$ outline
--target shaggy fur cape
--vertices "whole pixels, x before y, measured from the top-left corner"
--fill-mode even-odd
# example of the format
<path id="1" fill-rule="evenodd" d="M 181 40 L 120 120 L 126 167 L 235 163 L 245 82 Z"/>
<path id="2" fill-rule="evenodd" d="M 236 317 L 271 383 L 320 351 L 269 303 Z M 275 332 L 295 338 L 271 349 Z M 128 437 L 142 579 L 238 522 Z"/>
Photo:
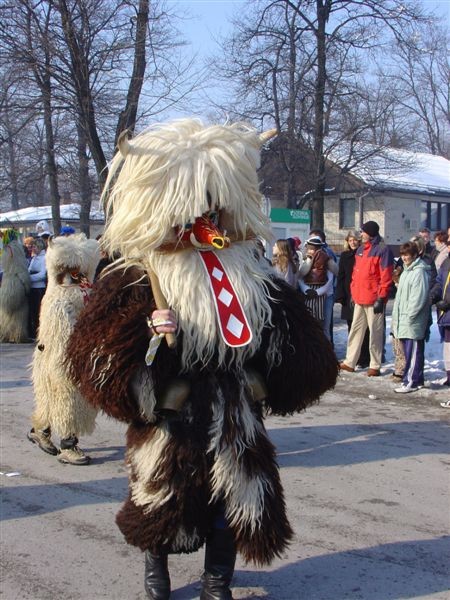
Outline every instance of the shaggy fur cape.
<path id="1" fill-rule="evenodd" d="M 72 374 L 83 395 L 96 407 L 116 418 L 129 423 L 127 438 L 127 461 L 130 472 L 130 494 L 116 519 L 128 543 L 156 552 L 192 552 L 202 544 L 212 523 L 216 502 L 223 501 L 227 519 L 234 533 L 238 550 L 246 560 L 264 564 L 281 555 L 293 533 L 287 519 L 274 448 L 263 425 L 263 411 L 284 416 L 303 409 L 317 400 L 321 394 L 334 385 L 337 374 L 337 364 L 333 351 L 320 326 L 303 305 L 300 294 L 279 280 L 267 289 L 271 318 L 262 329 L 258 345 L 243 363 L 231 353 L 222 362 L 217 351 L 207 363 L 191 364 L 188 370 L 183 367 L 187 333 L 179 332 L 177 349 L 171 351 L 163 341 L 152 367 L 145 367 L 144 358 L 149 341 L 145 319 L 155 307 L 150 287 L 142 271 L 131 269 L 110 274 L 96 284 L 90 303 L 83 312 L 69 342 L 68 355 L 72 364 Z M 159 421 L 154 412 L 155 401 L 179 374 L 190 383 L 190 393 L 179 419 Z M 268 393 L 264 403 L 255 402 L 246 376 L 250 368 L 264 375 Z"/>
<path id="2" fill-rule="evenodd" d="M 28 299 L 30 287 L 30 280 L 24 250 L 18 240 L 13 240 L 3 248 L 2 257 L 3 276 L 0 288 L 0 342 L 22 343 L 28 341 L 28 314 L 29 310 Z"/>
<path id="3" fill-rule="evenodd" d="M 85 294 L 77 283 L 73 282 L 71 274 L 82 272 L 92 284 L 96 266 L 100 258 L 98 241 L 88 240 L 83 233 L 68 237 L 57 237 L 50 243 L 46 255 L 48 282 L 47 289 L 41 304 L 40 321 L 37 343 L 33 358 L 32 375 L 35 398 L 35 409 L 32 419 L 33 428 L 44 429 L 50 426 L 61 438 L 93 433 L 97 411 L 93 406 L 87 403 L 68 377 L 65 362 L 66 347 L 69 337 L 75 326 L 76 320 L 84 305 Z"/>

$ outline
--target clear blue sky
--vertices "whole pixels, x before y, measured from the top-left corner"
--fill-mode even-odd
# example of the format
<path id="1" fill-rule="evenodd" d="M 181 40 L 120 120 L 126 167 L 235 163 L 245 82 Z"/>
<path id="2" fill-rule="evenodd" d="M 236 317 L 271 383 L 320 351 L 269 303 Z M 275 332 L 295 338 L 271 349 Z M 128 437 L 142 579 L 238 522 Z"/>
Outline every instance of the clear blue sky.
<path id="1" fill-rule="evenodd" d="M 247 5 L 247 0 L 168 0 L 168 4 L 172 8 L 174 13 L 178 14 L 182 20 L 177 23 L 178 28 L 182 33 L 184 40 L 191 45 L 184 50 L 187 58 L 197 54 L 199 68 L 203 64 L 203 60 L 210 57 L 219 51 L 218 41 L 230 31 L 230 17 L 239 10 L 239 6 Z M 198 93 L 198 102 L 194 101 L 188 108 L 176 107 L 173 115 L 169 113 L 170 118 L 196 115 L 205 117 L 204 111 L 208 112 L 208 107 L 214 106 L 214 99 L 218 102 L 223 100 L 223 91 L 215 86 L 211 86 L 206 82 L 204 92 Z"/>
<path id="2" fill-rule="evenodd" d="M 180 28 L 187 42 L 192 45 L 189 54 L 198 54 L 201 59 L 218 51 L 216 41 L 231 31 L 231 27 L 229 21 L 231 16 L 239 12 L 239 7 L 250 4 L 245 0 L 167 0 L 174 9 L 179 8 L 186 13 L 186 18 L 182 23 Z M 450 0 L 422 0 L 423 6 L 441 15 L 450 23 Z M 212 99 L 218 94 L 221 98 L 222 92 L 216 89 L 212 89 L 207 92 Z"/>
<path id="3" fill-rule="evenodd" d="M 192 19 L 184 23 L 183 29 L 188 40 L 202 53 L 206 53 L 214 44 L 214 40 L 218 35 L 222 35 L 226 33 L 229 27 L 228 22 L 229 17 L 238 9 L 240 4 L 246 4 L 245 0 L 170 0 L 175 4 L 185 8 L 192 14 Z M 450 0 L 422 0 L 424 6 L 446 16 L 450 23 Z"/>
<path id="4" fill-rule="evenodd" d="M 187 40 L 191 42 L 195 50 L 202 54 L 207 54 L 214 46 L 214 41 L 229 30 L 229 17 L 238 9 L 239 5 L 246 3 L 245 0 L 172 0 L 174 4 L 186 9 L 192 17 L 183 23 L 183 31 Z"/>
<path id="5" fill-rule="evenodd" d="M 227 21 L 232 14 L 238 10 L 240 4 L 243 5 L 246 0 L 171 0 L 171 2 L 187 9 L 192 16 L 191 20 L 185 22 L 183 28 L 187 39 L 191 41 L 196 48 L 203 53 L 206 53 L 209 48 L 214 45 L 214 39 L 220 35 L 225 34 L 229 26 Z M 450 0 L 422 0 L 424 6 L 433 10 L 447 17 L 447 21 L 450 22 Z"/>

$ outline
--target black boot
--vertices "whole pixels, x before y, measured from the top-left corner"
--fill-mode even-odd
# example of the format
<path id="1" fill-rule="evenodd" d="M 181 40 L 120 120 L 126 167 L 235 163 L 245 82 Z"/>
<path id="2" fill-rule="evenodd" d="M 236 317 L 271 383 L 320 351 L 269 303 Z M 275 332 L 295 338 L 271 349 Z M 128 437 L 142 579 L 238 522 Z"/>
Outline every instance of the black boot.
<path id="1" fill-rule="evenodd" d="M 236 552 L 234 540 L 232 533 L 230 529 L 214 529 L 211 534 L 206 543 L 205 560 L 205 571 L 201 578 L 203 583 L 200 600 L 232 600 L 232 595 L 230 590 L 230 586 L 234 571 L 236 556 Z"/>
<path id="2" fill-rule="evenodd" d="M 155 555 L 151 553 L 147 550 L 145 553 L 145 563 L 144 586 L 149 599 L 152 600 L 168 600 L 170 596 L 170 580 L 168 568 L 168 559 L 167 554 Z"/>

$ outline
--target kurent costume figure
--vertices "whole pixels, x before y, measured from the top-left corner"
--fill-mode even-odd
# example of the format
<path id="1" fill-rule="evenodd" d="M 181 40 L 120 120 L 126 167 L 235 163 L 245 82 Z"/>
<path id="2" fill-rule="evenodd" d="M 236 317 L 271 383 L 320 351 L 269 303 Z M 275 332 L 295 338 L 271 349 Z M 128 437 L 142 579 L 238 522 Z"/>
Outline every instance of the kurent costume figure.
<path id="1" fill-rule="evenodd" d="M 257 173 L 261 140 L 254 130 L 243 125 L 204 126 L 198 121 L 189 119 L 149 128 L 131 142 L 122 137 L 110 170 L 107 186 L 107 225 L 103 241 L 110 256 L 118 252 L 122 259 L 95 284 L 91 299 L 79 319 L 68 346 L 73 376 L 85 397 L 108 414 L 129 423 L 126 458 L 130 474 L 129 495 L 116 520 L 127 541 L 146 551 L 145 588 L 150 599 L 161 600 L 170 597 L 170 582 L 167 564 L 167 553 L 190 553 L 207 543 L 201 600 L 231 600 L 230 586 L 237 550 L 248 561 L 261 565 L 282 554 L 293 534 L 286 513 L 274 448 L 263 425 L 264 411 L 283 416 L 305 408 L 335 384 L 338 370 L 335 356 L 317 321 L 306 311 L 299 292 L 277 278 L 269 265 L 256 252 L 256 237 L 270 238 L 269 222 L 262 212 Z M 169 338 L 161 342 L 160 333 L 176 330 L 176 347 Z"/>
<path id="2" fill-rule="evenodd" d="M 24 250 L 17 231 L 13 229 L 9 229 L 1 231 L 1 246 L 0 251 L 3 275 L 0 290 L 0 342 L 22 343 L 28 341 L 28 298 L 30 290 L 30 279 Z"/>
<path id="3" fill-rule="evenodd" d="M 33 427 L 28 434 L 28 439 L 39 446 L 42 450 L 57 457 L 60 462 L 81 465 L 89 464 L 90 460 L 78 446 L 78 436 L 93 433 L 97 411 L 93 406 L 87 403 L 68 377 L 65 361 L 67 343 L 79 315 L 88 297 L 97 264 L 100 258 L 99 243 L 95 240 L 89 240 L 83 233 L 67 237 L 57 237 L 50 241 L 46 257 L 47 262 L 48 284 L 41 306 L 40 320 L 37 343 L 33 358 L 33 366 L 32 375 L 36 407 L 31 419 Z M 59 453 L 51 438 L 51 432 L 56 432 L 61 438 L 61 449 Z"/>

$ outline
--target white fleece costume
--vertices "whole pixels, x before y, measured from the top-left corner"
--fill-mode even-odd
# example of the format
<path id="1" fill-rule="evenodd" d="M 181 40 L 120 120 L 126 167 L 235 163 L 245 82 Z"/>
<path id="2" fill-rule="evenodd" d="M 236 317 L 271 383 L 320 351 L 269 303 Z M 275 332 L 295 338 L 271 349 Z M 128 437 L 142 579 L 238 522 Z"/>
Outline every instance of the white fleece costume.
<path id="1" fill-rule="evenodd" d="M 42 301 L 38 339 L 33 359 L 32 372 L 36 406 L 32 418 L 33 428 L 41 430 L 50 428 L 62 438 L 93 433 L 97 410 L 87 403 L 68 377 L 65 361 L 67 342 L 74 328 L 78 317 L 87 299 L 100 256 L 99 245 L 96 240 L 90 240 L 83 234 L 66 237 L 58 237 L 50 242 L 46 255 L 48 276 L 47 290 Z"/>
<path id="2" fill-rule="evenodd" d="M 13 229 L 2 232 L 3 246 L 1 252 L 3 275 L 0 290 L 0 342 L 6 342 L 19 343 L 28 341 L 28 314 L 29 310 L 28 299 L 30 287 L 30 280 L 24 250 Z"/>

